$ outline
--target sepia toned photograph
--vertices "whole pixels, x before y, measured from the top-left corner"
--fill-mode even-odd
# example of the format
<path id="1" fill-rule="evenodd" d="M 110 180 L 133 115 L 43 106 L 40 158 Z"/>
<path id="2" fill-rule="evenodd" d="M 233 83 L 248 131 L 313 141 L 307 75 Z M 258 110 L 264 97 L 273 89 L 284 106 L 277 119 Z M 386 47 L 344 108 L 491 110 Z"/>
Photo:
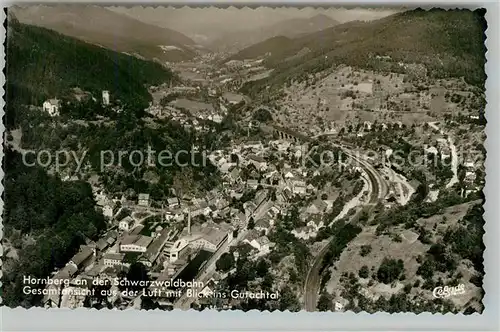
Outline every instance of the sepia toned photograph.
<path id="1" fill-rule="evenodd" d="M 13 5 L 6 9 L 5 108 L 3 142 L 3 172 L 2 305 L 12 308 L 75 308 L 157 310 L 222 310 L 257 311 L 479 314 L 483 313 L 485 179 L 486 29 L 485 9 L 426 9 L 397 6 L 375 7 L 232 7 L 53 5 Z"/>

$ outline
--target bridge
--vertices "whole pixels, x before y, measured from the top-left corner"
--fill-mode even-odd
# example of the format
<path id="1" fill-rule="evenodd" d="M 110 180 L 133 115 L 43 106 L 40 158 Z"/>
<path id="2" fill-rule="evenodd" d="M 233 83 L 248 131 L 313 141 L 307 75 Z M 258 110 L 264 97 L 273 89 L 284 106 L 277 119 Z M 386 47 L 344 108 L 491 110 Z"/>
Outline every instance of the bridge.
<path id="1" fill-rule="evenodd" d="M 276 125 L 272 125 L 273 131 L 273 135 L 281 139 L 296 142 L 308 142 L 312 140 L 308 137 L 302 134 L 288 128 L 282 127 Z"/>

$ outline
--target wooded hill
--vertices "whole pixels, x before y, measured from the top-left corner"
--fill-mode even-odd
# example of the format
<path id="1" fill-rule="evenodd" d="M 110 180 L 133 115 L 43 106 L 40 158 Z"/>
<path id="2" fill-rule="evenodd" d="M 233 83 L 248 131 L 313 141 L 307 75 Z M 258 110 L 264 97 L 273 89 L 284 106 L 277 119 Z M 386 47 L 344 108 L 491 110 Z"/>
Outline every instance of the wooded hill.
<path id="1" fill-rule="evenodd" d="M 72 38 L 47 29 L 19 23 L 15 18 L 9 17 L 7 32 L 7 74 L 7 104 L 8 108 L 21 104 L 41 105 L 45 99 L 68 95 L 74 86 L 100 97 L 102 90 L 109 90 L 112 96 L 124 102 L 128 100 L 143 101 L 148 101 L 152 98 L 147 90 L 147 85 L 153 85 L 169 81 L 173 76 L 171 71 L 158 63 L 142 60 L 135 57 L 119 53 Z"/>
<path id="2" fill-rule="evenodd" d="M 247 93 L 256 94 L 267 85 L 279 85 L 294 78 L 321 71 L 336 65 L 343 64 L 369 69 L 377 69 L 381 67 L 387 67 L 387 63 L 382 63 L 376 56 L 390 56 L 391 70 L 397 71 L 398 62 L 424 64 L 430 77 L 464 77 L 469 82 L 476 85 L 483 85 L 486 77 L 484 69 L 486 48 L 484 44 L 486 27 L 485 10 L 451 10 L 433 9 L 428 11 L 417 9 L 395 14 L 372 22 L 349 22 L 299 38 L 290 41 L 287 48 L 283 49 L 284 43 L 263 42 L 248 49 L 242 50 L 241 54 L 250 54 L 255 57 L 271 53 L 265 60 L 266 66 L 277 69 L 269 79 L 251 83 L 243 88 Z M 295 57 L 299 52 L 304 55 Z"/>

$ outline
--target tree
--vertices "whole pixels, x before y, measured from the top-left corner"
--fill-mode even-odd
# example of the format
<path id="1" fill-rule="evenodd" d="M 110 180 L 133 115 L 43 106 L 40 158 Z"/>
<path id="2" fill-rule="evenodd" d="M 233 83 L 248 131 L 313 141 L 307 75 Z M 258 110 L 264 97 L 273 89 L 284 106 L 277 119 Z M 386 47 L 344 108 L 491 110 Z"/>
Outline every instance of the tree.
<path id="1" fill-rule="evenodd" d="M 236 154 L 232 153 L 230 157 L 232 163 L 234 163 L 238 164 L 239 162 L 239 156 Z"/>
<path id="2" fill-rule="evenodd" d="M 175 176 L 173 183 L 173 187 L 175 190 L 176 196 L 181 200 L 184 195 L 189 193 L 193 184 L 193 174 L 191 169 L 187 168 L 183 168 L 183 170 Z"/>
<path id="3" fill-rule="evenodd" d="M 263 123 L 266 123 L 273 120 L 273 118 L 271 114 L 267 109 L 261 108 L 260 107 L 253 115 L 253 119 Z"/>
<path id="4" fill-rule="evenodd" d="M 253 217 L 252 216 L 249 220 L 248 224 L 247 229 L 251 230 L 254 229 L 255 225 L 255 222 Z"/>
<path id="5" fill-rule="evenodd" d="M 235 262 L 233 254 L 229 253 L 223 253 L 216 263 L 216 270 L 219 271 L 223 272 L 227 272 L 233 268 L 235 264 Z"/>
<path id="6" fill-rule="evenodd" d="M 126 288 L 130 287 L 131 289 L 136 290 L 143 289 L 147 287 L 147 285 L 146 285 L 149 280 L 148 272 L 146 268 L 142 263 L 138 262 L 131 264 L 126 276 L 127 280 L 132 281 L 140 281 L 138 282 L 144 281 L 143 285 L 133 285 L 125 286 L 125 289 Z"/>
<path id="7" fill-rule="evenodd" d="M 365 223 L 369 219 L 369 215 L 367 211 L 365 209 L 363 212 L 362 210 L 361 216 L 360 214 L 359 220 L 361 223 Z"/>
<path id="8" fill-rule="evenodd" d="M 318 302 L 317 308 L 318 310 L 323 312 L 328 311 L 332 311 L 334 308 L 333 302 L 333 298 L 329 293 L 325 292 L 323 292 L 320 296 Z"/>
<path id="9" fill-rule="evenodd" d="M 152 300 L 149 296 L 141 296 L 141 309 L 144 310 L 150 310 L 161 309 L 160 305 L 156 302 Z"/>
<path id="10" fill-rule="evenodd" d="M 256 272 L 258 277 L 265 277 L 269 272 L 269 265 L 267 261 L 265 259 L 261 258 L 257 263 L 256 268 Z"/>
<path id="11" fill-rule="evenodd" d="M 384 258 L 384 259 L 379 268 L 377 272 L 377 276 L 378 280 L 386 284 L 388 284 L 396 280 L 398 280 L 401 275 L 404 271 L 404 263 L 400 258 L 399 260 Z"/>
<path id="12" fill-rule="evenodd" d="M 279 301 L 279 310 L 282 311 L 288 310 L 292 312 L 300 311 L 300 304 L 295 293 L 291 289 L 288 285 L 283 287 L 280 293 L 281 295 Z"/>
<path id="13" fill-rule="evenodd" d="M 368 266 L 364 265 L 364 267 L 363 265 L 359 271 L 359 277 L 362 278 L 367 278 L 369 275 L 369 271 Z"/>

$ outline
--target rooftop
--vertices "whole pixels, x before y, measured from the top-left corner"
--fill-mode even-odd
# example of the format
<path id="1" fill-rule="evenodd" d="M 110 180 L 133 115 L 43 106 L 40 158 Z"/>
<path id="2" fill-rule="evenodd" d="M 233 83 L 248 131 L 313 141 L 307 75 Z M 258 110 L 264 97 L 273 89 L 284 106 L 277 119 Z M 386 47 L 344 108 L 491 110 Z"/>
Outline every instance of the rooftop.
<path id="1" fill-rule="evenodd" d="M 125 254 L 121 253 L 106 253 L 103 257 L 103 259 L 118 260 L 122 261 L 125 256 Z"/>
<path id="2" fill-rule="evenodd" d="M 144 255 L 148 260 L 152 262 L 156 259 L 160 252 L 160 251 L 165 244 L 168 238 L 170 232 L 168 228 L 164 228 L 161 232 L 159 237 L 154 240 L 148 248 Z"/>
<path id="3" fill-rule="evenodd" d="M 134 245 L 147 247 L 152 242 L 152 238 L 147 236 L 141 235 L 128 235 L 122 240 L 121 245 Z"/>
<path id="4" fill-rule="evenodd" d="M 72 262 L 78 266 L 79 265 L 87 259 L 93 254 L 93 250 L 89 247 L 85 246 L 83 246 L 79 252 L 71 259 Z"/>

